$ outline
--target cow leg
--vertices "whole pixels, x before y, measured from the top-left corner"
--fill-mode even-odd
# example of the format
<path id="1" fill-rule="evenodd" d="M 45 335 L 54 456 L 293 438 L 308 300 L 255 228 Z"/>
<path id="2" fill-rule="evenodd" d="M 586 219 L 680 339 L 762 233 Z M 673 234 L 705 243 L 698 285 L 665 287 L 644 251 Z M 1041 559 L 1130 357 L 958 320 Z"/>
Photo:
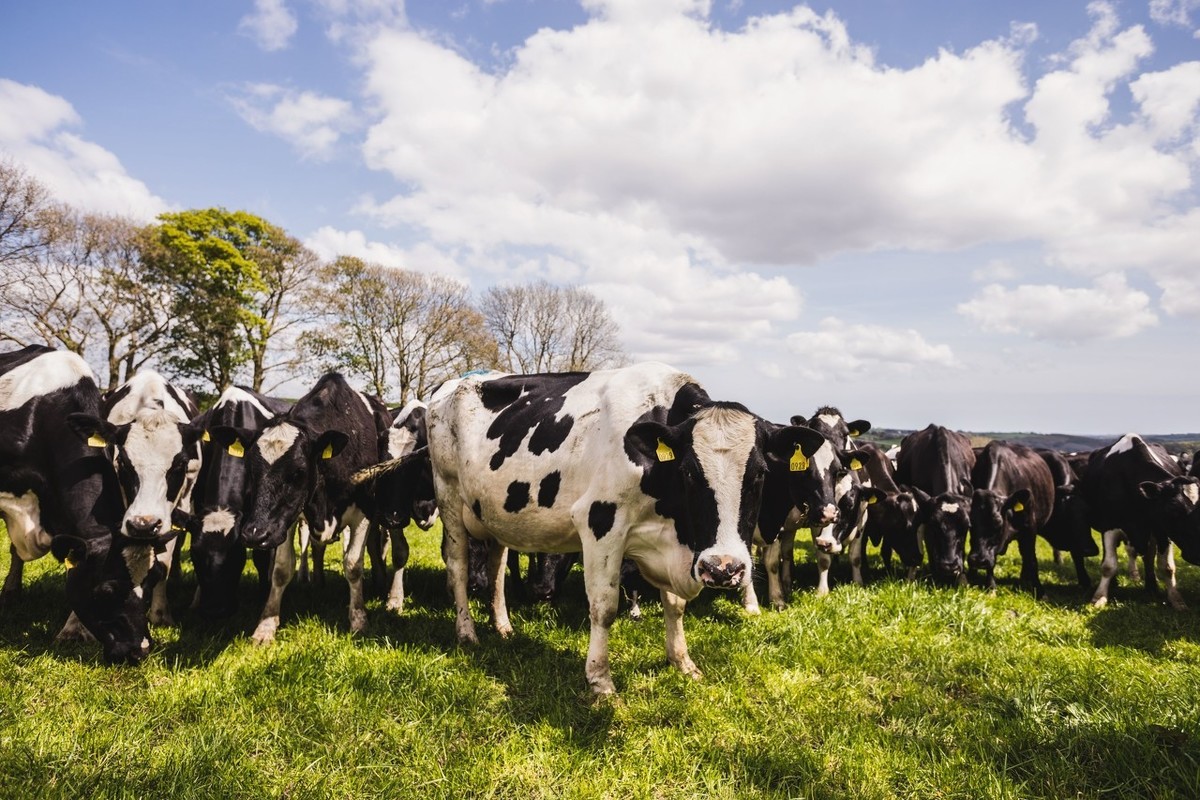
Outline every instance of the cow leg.
<path id="1" fill-rule="evenodd" d="M 312 567 L 311 574 L 313 584 L 319 588 L 323 588 L 325 584 L 324 563 L 326 544 L 314 539 L 310 539 L 310 549 L 312 560 Z"/>
<path id="2" fill-rule="evenodd" d="M 608 656 L 610 628 L 617 615 L 619 598 L 619 581 L 620 561 L 619 552 L 598 552 L 594 546 L 583 553 L 585 587 L 588 600 L 590 628 L 587 660 L 585 666 L 585 675 L 590 688 L 597 696 L 615 693 Z M 668 596 L 674 596 L 664 590 L 662 594 L 664 607 L 664 618 L 667 626 L 668 658 L 672 656 L 671 623 L 671 612 L 668 608 Z M 682 642 L 682 629 L 678 636 Z M 584 543 L 586 549 L 588 541 L 586 537 Z M 686 643 L 683 653 L 686 659 Z"/>
<path id="3" fill-rule="evenodd" d="M 1060 566 L 1063 564 L 1063 558 L 1062 551 L 1056 548 L 1052 551 L 1053 562 L 1054 564 Z"/>
<path id="4" fill-rule="evenodd" d="M 270 573 L 270 590 L 258 624 L 251 639 L 258 645 L 265 645 L 273 642 L 280 622 L 280 609 L 282 596 L 295 571 L 296 553 L 293 539 L 289 538 L 274 550 L 274 560 Z"/>
<path id="5" fill-rule="evenodd" d="M 178 586 L 182 581 L 182 571 L 180 566 L 184 541 L 184 534 L 180 533 L 167 547 L 172 551 L 172 555 L 167 561 L 163 562 L 168 569 L 166 575 L 166 581 L 172 587 Z"/>
<path id="6" fill-rule="evenodd" d="M 160 553 L 156 553 L 155 558 L 157 562 L 163 566 L 162 578 L 156 581 L 151 591 L 151 602 L 149 612 L 149 621 L 151 625 L 174 626 L 174 621 L 170 611 L 167 595 L 167 587 L 171 570 L 174 560 L 174 543 L 169 543 Z"/>
<path id="7" fill-rule="evenodd" d="M 1136 583 L 1140 583 L 1142 579 L 1141 573 L 1137 563 L 1137 553 L 1130 542 L 1126 541 L 1125 546 L 1128 565 L 1128 572 L 1131 582 Z"/>
<path id="8" fill-rule="evenodd" d="M 1166 585 L 1167 600 L 1176 611 L 1185 611 L 1187 607 L 1176 585 L 1176 568 L 1173 551 L 1173 545 L 1168 541 L 1158 555 L 1158 567 L 1163 572 Z"/>
<path id="9" fill-rule="evenodd" d="M 455 630 L 459 643 L 478 643 L 474 622 L 470 615 L 467 587 L 468 583 L 468 535 L 462 522 L 462 510 L 450 503 L 447 508 L 441 509 L 443 524 L 443 557 L 446 564 L 447 578 L 447 585 L 453 598 L 456 610 Z"/>
<path id="10" fill-rule="evenodd" d="M 814 548 L 816 554 L 818 569 L 818 583 L 816 594 L 819 597 L 829 595 L 829 572 L 832 561 L 832 555 L 823 551 Z"/>
<path id="11" fill-rule="evenodd" d="M 784 547 L 784 534 L 780 534 L 774 541 L 766 547 L 763 559 L 767 574 L 768 592 L 768 598 L 772 608 L 781 612 L 786 606 L 786 601 L 783 551 Z"/>
<path id="12" fill-rule="evenodd" d="M 1091 582 L 1085 566 L 1085 557 L 1079 551 L 1071 551 L 1071 557 L 1074 565 L 1079 586 L 1086 591 L 1091 590 Z"/>
<path id="13" fill-rule="evenodd" d="M 742 604 L 745 613 L 749 615 L 759 615 L 761 611 L 756 591 L 754 585 L 753 574 L 744 582 L 742 589 Z M 769 574 L 770 567 L 766 561 L 765 551 L 764 550 L 763 562 Z"/>
<path id="14" fill-rule="evenodd" d="M 397 614 L 402 613 L 404 601 L 404 587 L 403 582 L 404 572 L 410 553 L 409 545 L 403 528 L 399 528 L 390 531 L 391 547 L 391 554 L 394 572 L 386 603 L 386 609 Z"/>
<path id="15" fill-rule="evenodd" d="M 1125 534 L 1119 529 L 1113 529 L 1104 532 L 1102 536 L 1103 548 L 1103 559 L 1101 565 L 1101 577 L 1092 599 L 1092 606 L 1102 608 L 1108 603 L 1109 585 L 1117 571 L 1117 546 Z"/>
<path id="16" fill-rule="evenodd" d="M 505 595 L 506 568 L 508 557 L 508 549 L 495 540 L 490 540 L 488 551 L 488 569 L 492 587 L 491 610 L 494 627 L 501 636 L 506 638 L 512 634 L 513 630 L 507 611 Z"/>
<path id="17" fill-rule="evenodd" d="M 373 594 L 382 594 L 387 588 L 387 569 L 384 557 L 384 530 L 376 523 L 371 521 L 365 539 L 365 547 L 370 560 L 371 586 Z"/>
<path id="18" fill-rule="evenodd" d="M 1157 573 L 1154 567 L 1154 561 L 1158 555 L 1157 542 L 1150 538 L 1146 552 L 1142 554 L 1143 562 L 1143 567 L 1145 571 L 1144 578 L 1145 587 L 1148 594 L 1157 595 L 1158 589 Z"/>
<path id="19" fill-rule="evenodd" d="M 254 549 L 252 552 L 252 559 L 258 575 L 258 579 L 260 600 L 265 601 L 269 591 L 271 583 L 271 574 L 272 566 L 275 556 L 273 551 Z"/>
<path id="20" fill-rule="evenodd" d="M 779 586 L 782 598 L 787 598 L 791 596 L 793 585 L 794 549 L 797 530 L 784 529 L 777 540 L 780 547 L 780 579 Z"/>
<path id="21" fill-rule="evenodd" d="M 94 637 L 82 623 L 73 611 L 69 615 L 63 627 L 55 637 L 55 642 L 76 641 L 86 642 L 91 641 L 96 641 Z"/>
<path id="22" fill-rule="evenodd" d="M 10 566 L 0 593 L 0 608 L 15 600 L 21 593 L 23 580 L 23 561 L 17 553 L 15 547 L 10 544 Z"/>
<path id="23" fill-rule="evenodd" d="M 297 522 L 296 529 L 299 539 L 300 561 L 299 559 L 298 578 L 302 583 L 309 583 L 311 579 L 308 560 L 311 536 L 311 531 L 306 519 L 302 517 Z"/>
<path id="24" fill-rule="evenodd" d="M 1040 582 L 1039 571 L 1036 553 L 1036 538 L 1032 533 L 1028 533 L 1018 538 L 1018 546 L 1022 561 L 1021 574 L 1021 583 L 1031 587 L 1036 597 L 1040 597 L 1043 592 Z"/>
<path id="25" fill-rule="evenodd" d="M 668 661 L 677 667 L 686 675 L 696 680 L 702 679 L 702 674 L 691 659 L 688 653 L 682 619 L 686 605 L 686 599 L 664 589 L 661 594 L 666 632 L 666 648 Z"/>
<path id="26" fill-rule="evenodd" d="M 368 530 L 372 523 L 363 516 L 355 524 L 351 524 L 348 545 L 345 550 L 343 560 L 344 573 L 349 586 L 349 626 L 352 633 L 363 633 L 367 627 L 367 618 L 365 607 L 363 580 L 364 552 Z"/>
<path id="27" fill-rule="evenodd" d="M 852 571 L 852 579 L 855 584 L 859 586 L 864 586 L 863 566 L 866 537 L 858 534 L 851 542 L 848 555 Z"/>

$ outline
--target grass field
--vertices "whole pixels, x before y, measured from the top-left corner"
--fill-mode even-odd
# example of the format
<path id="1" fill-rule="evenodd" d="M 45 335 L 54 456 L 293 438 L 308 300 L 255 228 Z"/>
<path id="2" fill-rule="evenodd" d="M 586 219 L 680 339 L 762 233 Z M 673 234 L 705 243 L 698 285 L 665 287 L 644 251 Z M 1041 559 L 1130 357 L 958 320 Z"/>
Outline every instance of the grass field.
<path id="1" fill-rule="evenodd" d="M 62 567 L 50 557 L 29 566 L 21 603 L 0 613 L 0 795 L 7 797 L 256 797 L 1009 798 L 1131 797 L 1200 798 L 1200 619 L 1195 611 L 1178 614 L 1123 580 L 1112 605 L 1099 612 L 1086 607 L 1068 565 L 1041 564 L 1048 597 L 1038 602 L 1003 580 L 1017 575 L 1016 553 L 1000 561 L 998 593 L 907 584 L 879 576 L 863 590 L 848 584 L 848 566 L 836 565 L 831 597 L 814 597 L 815 568 L 804 553 L 792 603 L 786 611 L 746 619 L 731 595 L 706 593 L 688 608 L 686 627 L 692 656 L 707 677 L 697 684 L 665 664 L 661 606 L 647 601 L 644 620 L 619 619 L 611 636 L 616 699 L 592 702 L 583 685 L 588 616 L 578 569 L 553 607 L 510 601 L 516 634 L 505 642 L 486 626 L 483 606 L 475 606 L 482 642 L 472 649 L 457 646 L 435 533 L 415 533 L 405 614 L 392 617 L 377 598 L 369 603 L 370 631 L 357 639 L 346 632 L 346 587 L 332 551 L 327 586 L 292 585 L 276 645 L 259 649 L 247 639 L 258 613 L 252 567 L 244 577 L 241 613 L 223 628 L 206 628 L 185 611 L 193 576 L 172 597 L 182 627 L 157 629 L 157 651 L 139 668 L 106 667 L 97 645 L 51 645 L 67 611 L 62 595 Z M 1180 585 L 1186 600 L 1200 609 L 1200 568 L 1183 566 Z"/>

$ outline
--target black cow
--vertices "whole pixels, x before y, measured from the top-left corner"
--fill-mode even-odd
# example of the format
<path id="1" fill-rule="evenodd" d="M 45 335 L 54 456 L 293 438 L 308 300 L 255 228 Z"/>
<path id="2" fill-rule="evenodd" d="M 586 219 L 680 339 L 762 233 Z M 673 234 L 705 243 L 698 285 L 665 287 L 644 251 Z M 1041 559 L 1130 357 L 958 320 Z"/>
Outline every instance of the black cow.
<path id="1" fill-rule="evenodd" d="M 890 570 L 892 552 L 897 553 L 909 579 L 914 579 L 921 562 L 921 552 L 917 534 L 919 503 L 911 490 L 898 484 L 895 478 L 895 468 L 893 462 L 881 449 L 870 443 L 862 443 L 857 448 L 864 456 L 864 468 L 873 486 L 883 492 L 883 497 L 869 507 L 865 531 L 866 539 L 880 548 L 885 568 Z"/>
<path id="2" fill-rule="evenodd" d="M 138 663 L 152 647 L 143 594 L 153 571 L 153 545 L 167 543 L 169 532 L 150 542 L 132 542 L 120 532 L 124 507 L 108 444 L 87 422 L 100 416 L 100 395 L 91 368 L 76 354 L 40 346 L 0 354 L 0 515 L 4 518 L 13 557 L 1 597 L 8 601 L 20 592 L 23 564 L 51 552 L 66 564 L 66 596 L 74 614 L 58 638 L 77 638 L 88 632 L 101 643 L 106 660 L 113 663 Z"/>
<path id="3" fill-rule="evenodd" d="M 506 547 L 535 552 L 582 552 L 591 626 L 585 674 L 594 693 L 614 692 L 608 657 L 609 630 L 616 613 L 621 559 L 629 556 L 663 596 L 667 659 L 690 677 L 701 675 L 687 653 L 681 618 L 686 602 L 706 586 L 738 589 L 750 574 L 749 544 L 756 519 L 768 452 L 788 458 L 812 431 L 790 426 L 768 436 L 744 406 L 712 401 L 691 377 L 661 364 L 644 364 L 617 370 L 469 379 L 446 383 L 429 403 L 429 439 L 439 506 L 447 536 L 445 554 L 457 612 L 456 631 L 460 642 L 477 640 L 468 605 L 466 583 L 467 536 L 496 539 Z M 494 558 L 492 612 L 495 629 L 506 637 L 512 630 L 504 599 L 502 561 Z"/>
<path id="4" fill-rule="evenodd" d="M 192 511 L 187 526 L 192 538 L 191 555 L 198 585 L 195 607 L 204 618 L 217 619 L 232 616 L 238 605 L 238 588 L 246 557 L 246 545 L 236 534 L 237 522 L 244 509 L 247 490 L 246 447 L 275 415 L 285 412 L 291 403 L 265 396 L 246 387 L 235 386 L 226 389 L 200 421 L 203 428 L 201 468 L 192 494 Z M 269 552 L 256 550 L 254 556 L 263 590 L 269 578 L 272 560 Z"/>
<path id="5" fill-rule="evenodd" d="M 311 390 L 286 412 L 271 419 L 253 441 L 246 443 L 247 493 L 239 532 L 245 544 L 258 549 L 276 549 L 271 592 L 253 637 L 259 644 L 273 641 L 279 622 L 279 604 L 294 569 L 295 553 L 288 545 L 290 529 L 303 512 L 317 540 L 328 544 L 343 527 L 351 528 L 343 557 L 345 576 L 350 588 L 349 623 L 352 632 L 365 631 L 366 621 L 363 593 L 363 552 L 369 520 L 354 501 L 353 473 L 380 462 L 379 437 L 392 421 L 381 403 L 351 388 L 340 374 L 330 373 L 320 378 Z"/>
<path id="6" fill-rule="evenodd" d="M 1116 571 L 1116 545 L 1124 538 L 1144 559 L 1146 588 L 1152 592 L 1158 588 L 1153 561 L 1156 554 L 1166 579 L 1168 600 L 1175 609 L 1186 608 L 1176 586 L 1172 542 L 1178 545 L 1184 559 L 1200 564 L 1200 536 L 1196 532 L 1197 502 L 1200 498 L 1200 480 L 1186 475 L 1161 446 L 1147 443 L 1137 434 L 1129 433 L 1114 443 L 1091 453 L 1081 487 L 1089 509 L 1091 527 L 1101 531 L 1104 553 L 1099 584 L 1093 596 L 1093 606 L 1102 607 L 1107 603 L 1110 583 Z"/>
<path id="7" fill-rule="evenodd" d="M 987 588 L 996 589 L 994 573 L 997 555 L 1004 553 L 1012 540 L 1016 539 L 1022 561 L 1020 581 L 1040 594 L 1041 590 L 1036 553 L 1036 536 L 1042 532 L 1054 508 L 1054 478 L 1044 459 L 1031 448 L 1018 444 L 993 440 L 979 450 L 972 473 L 973 492 L 970 515 L 970 552 L 967 563 L 970 570 L 985 570 Z"/>
<path id="8" fill-rule="evenodd" d="M 1051 544 L 1056 554 L 1065 551 L 1071 554 L 1079 585 L 1086 590 L 1091 589 L 1091 582 L 1085 566 L 1085 558 L 1098 554 L 1099 550 L 1093 537 L 1086 503 L 1079 488 L 1079 476 L 1068 457 L 1058 451 L 1038 447 L 1036 451 L 1046 464 L 1054 480 L 1054 506 L 1049 519 L 1042 529 L 1042 533 Z"/>
<path id="9" fill-rule="evenodd" d="M 929 557 L 930 568 L 936 580 L 964 583 L 963 556 L 968 528 L 972 488 L 970 477 L 976 458 L 966 435 L 932 424 L 908 435 L 902 440 L 895 477 L 898 483 L 912 488 L 920 509 L 918 523 Z"/>

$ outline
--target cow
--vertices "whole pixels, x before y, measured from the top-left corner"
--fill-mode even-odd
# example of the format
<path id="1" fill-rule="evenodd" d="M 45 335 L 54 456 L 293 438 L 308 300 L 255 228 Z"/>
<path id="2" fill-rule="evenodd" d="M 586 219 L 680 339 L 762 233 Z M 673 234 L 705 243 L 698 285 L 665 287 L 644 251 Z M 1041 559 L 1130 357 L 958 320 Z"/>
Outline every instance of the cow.
<path id="1" fill-rule="evenodd" d="M 195 402 L 153 370 L 141 370 L 114 392 L 104 397 L 102 404 L 103 417 L 88 421 L 88 427 L 113 445 L 113 457 L 122 492 L 127 504 L 121 525 L 122 533 L 133 540 L 153 541 L 171 531 L 176 509 L 186 515 L 191 510 L 191 491 L 200 467 L 200 440 L 204 423 L 192 421 L 199 414 Z M 169 625 L 174 623 L 167 603 L 166 582 L 157 582 L 153 588 L 149 618 L 152 624 Z M 166 573 L 170 572 L 177 547 L 161 546 L 155 557 Z"/>
<path id="2" fill-rule="evenodd" d="M 849 451 L 851 438 L 856 438 L 870 430 L 872 424 L 866 420 L 846 421 L 838 408 L 831 406 L 821 406 L 809 419 L 799 415 L 792 416 L 790 421 L 792 425 L 804 425 L 825 435 L 833 444 L 834 448 L 839 451 Z"/>
<path id="3" fill-rule="evenodd" d="M 902 441 L 896 469 L 896 479 L 899 484 L 910 486 L 919 506 L 918 531 L 928 552 L 930 568 L 935 580 L 965 584 L 967 579 L 963 569 L 963 554 L 969 523 L 972 488 L 970 477 L 976 458 L 966 435 L 930 423 L 925 429 L 908 434 Z"/>
<path id="4" fill-rule="evenodd" d="M 231 386 L 222 393 L 200 421 L 203 427 L 201 467 L 192 494 L 192 512 L 188 527 L 191 537 L 191 556 L 198 585 L 194 607 L 202 617 L 212 620 L 227 618 L 237 610 L 239 586 L 248 548 L 236 535 L 237 521 L 244 508 L 247 475 L 245 455 L 246 443 L 253 440 L 271 418 L 289 409 L 290 403 L 263 395 L 247 387 Z M 270 576 L 271 556 L 265 551 L 255 551 L 255 560 L 263 591 Z M 213 438 L 211 429 L 227 430 L 234 434 L 219 440 Z"/>
<path id="5" fill-rule="evenodd" d="M 377 400 L 351 388 L 339 373 L 326 373 L 292 408 L 268 421 L 260 433 L 244 445 L 248 477 L 243 516 L 238 527 L 240 538 L 252 548 L 275 551 L 270 593 L 253 636 L 255 643 L 272 643 L 279 625 L 280 601 L 295 569 L 295 554 L 289 533 L 303 512 L 313 534 L 321 543 L 329 543 L 343 527 L 351 530 L 343 552 L 344 573 L 349 586 L 349 630 L 361 634 L 367 623 L 363 594 L 363 555 L 368 519 L 354 501 L 353 474 L 380 462 L 379 434 L 391 424 L 386 408 Z M 228 430 L 211 430 L 213 437 L 228 437 Z"/>
<path id="6" fill-rule="evenodd" d="M 1079 477 L 1069 459 L 1059 451 L 1046 448 L 1034 449 L 1047 465 L 1054 482 L 1054 505 L 1048 521 L 1043 525 L 1042 532 L 1057 554 L 1065 551 L 1071 554 L 1079 586 L 1086 591 L 1091 589 L 1091 582 L 1085 566 L 1085 559 L 1100 553 L 1093 537 L 1086 503 L 1079 488 Z"/>
<path id="7" fill-rule="evenodd" d="M 972 472 L 973 491 L 970 514 L 970 551 L 967 563 L 970 571 L 984 569 L 987 589 L 996 590 L 994 573 L 997 555 L 1005 552 L 1014 538 L 1017 542 L 1022 562 L 1020 580 L 1037 594 L 1041 593 L 1036 552 L 1036 536 L 1043 531 L 1054 509 L 1055 479 L 1043 458 L 1031 448 L 1019 444 L 993 440 L 979 450 Z"/>
<path id="8" fill-rule="evenodd" d="M 1101 576 L 1092 600 L 1093 606 L 1102 607 L 1107 603 L 1110 584 L 1117 566 L 1116 546 L 1123 539 L 1144 557 L 1145 584 L 1148 591 L 1156 591 L 1157 583 L 1153 562 L 1155 555 L 1165 575 L 1168 602 L 1179 611 L 1187 608 L 1176 586 L 1173 543 L 1177 544 L 1184 559 L 1200 564 L 1200 537 L 1195 527 L 1197 502 L 1200 498 L 1200 480 L 1187 475 L 1160 445 L 1150 444 L 1135 433 L 1127 433 L 1113 444 L 1093 451 L 1082 479 L 1082 490 L 1088 505 L 1091 527 L 1101 532 L 1103 545 Z"/>
<path id="9" fill-rule="evenodd" d="M 829 594 L 829 572 L 833 557 L 849 547 L 849 552 L 853 582 L 859 586 L 863 586 L 862 565 L 865 541 L 864 531 L 869 506 L 886 496 L 884 492 L 862 481 L 858 474 L 863 456 L 857 451 L 843 456 L 849 463 L 836 474 L 836 494 L 838 498 L 839 513 L 836 522 L 819 529 L 813 529 L 813 545 L 817 561 L 818 575 L 817 597 Z"/>
<path id="10" fill-rule="evenodd" d="M 133 542 L 119 533 L 125 504 L 109 457 L 110 445 L 87 423 L 100 417 L 100 395 L 93 372 L 77 354 L 36 345 L 0 355 L 0 509 L 8 534 L 12 559 L 0 599 L 10 600 L 20 593 L 24 563 L 51 553 L 66 565 L 66 597 L 73 614 L 58 639 L 78 638 L 89 634 L 101 643 L 105 659 L 111 663 L 138 663 L 146 657 L 152 645 L 143 596 L 145 582 L 152 569 L 153 545 L 166 542 L 168 534 L 151 543 Z"/>
<path id="11" fill-rule="evenodd" d="M 864 532 L 866 540 L 879 547 L 886 569 L 890 570 L 892 552 L 897 554 L 909 580 L 914 580 L 922 559 L 917 534 L 919 505 L 913 491 L 896 483 L 894 463 L 891 456 L 873 444 L 864 443 L 857 446 L 863 455 L 864 469 L 874 487 L 882 491 L 884 495 L 868 507 L 868 516 Z"/>
<path id="12" fill-rule="evenodd" d="M 750 577 L 749 545 L 766 468 L 765 453 L 788 458 L 799 448 L 809 456 L 815 449 L 812 430 L 790 426 L 768 433 L 742 404 L 713 401 L 691 376 L 657 362 L 611 370 L 469 378 L 445 385 L 431 399 L 428 416 L 429 443 L 438 503 L 446 533 L 445 556 L 457 613 L 456 634 L 461 642 L 477 642 L 466 587 L 467 537 L 494 538 L 504 547 L 534 552 L 582 552 L 591 626 L 585 676 L 592 691 L 601 696 L 615 691 L 608 659 L 609 629 L 616 615 L 621 560 L 627 555 L 663 597 L 667 659 L 690 677 L 701 676 L 688 654 L 681 621 L 685 604 L 705 587 L 737 589 Z M 513 632 L 504 601 L 502 558 L 492 558 L 492 621 L 501 637 Z"/>
<path id="13" fill-rule="evenodd" d="M 402 613 L 404 600 L 403 576 L 410 549 L 404 531 L 411 519 L 424 531 L 432 527 L 437 511 L 428 447 L 424 446 L 403 455 L 359 471 L 352 478 L 354 504 L 370 519 L 367 546 L 371 546 L 371 536 L 377 531 L 388 531 L 395 574 L 388 590 L 386 610 Z M 377 538 L 372 566 L 378 565 L 382 568 L 383 554 Z"/>

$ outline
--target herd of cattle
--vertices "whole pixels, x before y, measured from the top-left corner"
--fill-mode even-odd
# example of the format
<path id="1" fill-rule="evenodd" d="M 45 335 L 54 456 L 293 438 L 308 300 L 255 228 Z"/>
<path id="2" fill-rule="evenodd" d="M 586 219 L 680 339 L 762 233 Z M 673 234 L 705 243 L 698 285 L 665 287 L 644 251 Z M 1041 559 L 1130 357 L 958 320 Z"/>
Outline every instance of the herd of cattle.
<path id="1" fill-rule="evenodd" d="M 922 568 L 935 582 L 962 583 L 974 572 L 993 588 L 996 557 L 1015 539 L 1022 559 L 1020 582 L 1038 591 L 1037 535 L 1073 558 L 1080 586 L 1091 589 L 1084 559 L 1099 552 L 1091 531 L 1101 531 L 1103 559 L 1093 604 L 1104 605 L 1117 567 L 1117 545 L 1125 541 L 1132 573 L 1141 554 L 1147 587 L 1156 588 L 1156 562 L 1172 605 L 1181 610 L 1172 545 L 1190 562 L 1200 563 L 1200 481 L 1163 450 L 1132 433 L 1090 454 L 1071 456 L 995 441 L 974 450 L 964 435 L 933 425 L 905 437 L 896 455 L 853 440 L 871 425 L 846 419 L 832 407 L 776 425 L 736 403 L 714 401 L 689 375 L 655 363 L 605 371 L 532 375 L 472 374 L 444 383 L 428 401 L 393 411 L 330 372 L 294 404 L 232 386 L 203 414 L 189 396 L 152 371 L 141 371 L 116 391 L 102 396 L 87 363 L 69 352 L 34 346 L 0 355 L 0 509 L 13 555 L 0 600 L 11 603 L 20 592 L 23 564 L 51 553 L 66 565 L 66 597 L 72 612 L 59 637 L 97 639 L 110 662 L 137 663 L 152 649 L 150 626 L 172 623 L 165 583 L 186 534 L 197 583 L 193 607 L 207 619 L 232 616 L 248 551 L 256 564 L 265 604 L 253 639 L 268 644 L 279 626 L 281 598 L 297 567 L 295 538 L 316 553 L 341 536 L 352 632 L 365 629 L 364 552 L 372 554 L 372 581 L 387 592 L 386 609 L 401 611 L 409 521 L 427 530 L 440 513 L 447 578 L 460 642 L 477 640 L 467 598 L 474 568 L 490 593 L 492 623 L 502 636 L 512 632 L 505 602 L 505 578 L 512 551 L 533 553 L 535 596 L 549 597 L 573 561 L 581 557 L 591 623 L 585 677 L 595 693 L 613 692 L 607 644 L 622 588 L 641 582 L 662 592 L 668 660 L 688 675 L 700 676 L 688 653 L 681 620 L 685 604 L 707 586 L 739 590 L 747 613 L 758 613 L 751 547 L 761 553 L 771 607 L 783 608 L 791 590 L 792 551 L 797 530 L 811 530 L 822 595 L 833 556 L 847 550 L 854 580 L 861 584 L 865 544 L 876 544 L 889 567 L 894 553 L 912 579 Z M 382 556 L 389 543 L 395 572 L 389 587 Z"/>

